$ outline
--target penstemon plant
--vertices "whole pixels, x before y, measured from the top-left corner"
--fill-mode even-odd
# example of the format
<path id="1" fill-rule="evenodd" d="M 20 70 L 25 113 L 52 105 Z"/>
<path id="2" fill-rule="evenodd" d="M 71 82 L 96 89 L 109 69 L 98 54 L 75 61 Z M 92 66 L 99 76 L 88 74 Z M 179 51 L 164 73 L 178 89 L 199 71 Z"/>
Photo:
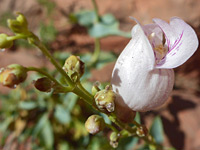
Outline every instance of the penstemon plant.
<path id="1" fill-rule="evenodd" d="M 60 65 L 45 46 L 36 35 L 29 30 L 27 20 L 23 14 L 19 13 L 15 20 L 8 20 L 8 25 L 15 35 L 9 36 L 5 34 L 0 34 L 0 48 L 5 49 L 10 48 L 15 40 L 22 39 L 27 40 L 29 44 L 33 45 L 39 49 L 49 60 L 60 74 L 64 80 L 59 80 L 47 72 L 42 69 L 34 67 L 24 67 L 17 64 L 13 64 L 1 69 L 0 77 L 0 81 L 5 87 L 14 88 L 19 84 L 26 81 L 28 71 L 34 71 L 43 75 L 44 77 L 37 79 L 34 83 L 35 88 L 42 92 L 51 92 L 54 94 L 71 92 L 77 95 L 94 109 L 98 113 L 91 116 L 86 120 L 85 125 L 86 130 L 92 134 L 96 134 L 108 127 L 112 132 L 109 137 L 110 143 L 113 148 L 117 148 L 119 140 L 128 137 L 135 137 L 145 141 L 149 149 L 155 150 L 164 149 L 163 145 L 148 131 L 147 127 L 134 120 L 136 112 L 142 112 L 151 110 L 163 104 L 167 99 L 173 87 L 174 81 L 174 73 L 172 69 L 182 64 L 191 57 L 198 47 L 198 40 L 196 35 L 191 27 L 179 18 L 172 18 L 169 24 L 159 19 L 154 19 L 155 24 L 142 25 L 136 20 L 137 24 L 132 28 L 132 38 L 117 60 L 112 75 L 111 84 L 107 85 L 105 89 L 101 89 L 99 83 L 95 83 L 92 88 L 92 93 L 88 92 L 80 80 L 84 73 L 85 66 L 80 57 L 72 55 L 67 58 L 63 66 Z M 84 22 L 83 16 L 76 14 L 72 17 L 77 17 L 80 24 L 85 25 L 88 29 L 89 34 L 95 38 L 95 50 L 91 59 L 87 66 L 95 66 L 98 61 L 100 53 L 100 38 L 110 35 L 120 35 L 128 37 L 129 34 L 118 30 L 118 26 L 106 24 L 106 17 L 110 18 L 110 16 L 101 17 L 98 13 L 98 8 L 95 0 L 92 0 L 95 7 L 94 15 L 95 23 L 91 28 L 90 24 Z M 106 123 L 104 119 L 99 113 L 107 115 L 112 124 Z M 103 30 L 106 32 L 99 32 Z"/>

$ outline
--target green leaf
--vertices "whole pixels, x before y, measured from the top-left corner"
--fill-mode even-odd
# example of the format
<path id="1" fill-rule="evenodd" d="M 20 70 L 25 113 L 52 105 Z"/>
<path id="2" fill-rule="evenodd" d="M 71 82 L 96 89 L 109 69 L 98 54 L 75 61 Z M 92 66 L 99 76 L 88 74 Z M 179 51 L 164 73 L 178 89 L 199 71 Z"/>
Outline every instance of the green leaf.
<path id="1" fill-rule="evenodd" d="M 99 136 L 95 135 L 97 136 L 95 136 L 91 139 L 89 144 L 87 148 L 89 150 L 114 150 L 110 145 L 107 139 L 106 138 L 102 138 L 103 135 Z"/>
<path id="2" fill-rule="evenodd" d="M 101 21 L 106 24 L 111 24 L 117 21 L 115 17 L 111 14 L 105 14 L 105 15 L 101 17 Z"/>
<path id="3" fill-rule="evenodd" d="M 138 123 L 141 123 L 141 120 L 139 112 L 136 112 L 136 115 L 134 120 Z"/>
<path id="4" fill-rule="evenodd" d="M 40 36 L 43 42 L 46 43 L 46 44 L 55 40 L 57 33 L 57 31 L 53 24 L 53 22 L 51 22 L 51 23 L 47 25 L 43 24 L 40 25 Z"/>
<path id="5" fill-rule="evenodd" d="M 117 35 L 119 31 L 118 30 L 119 24 L 118 22 L 114 22 L 111 24 L 105 24 L 101 22 L 94 24 L 90 29 L 89 27 L 89 31 L 88 29 L 90 36 L 97 38 L 100 38 L 105 37 L 109 35 Z"/>
<path id="6" fill-rule="evenodd" d="M 128 33 L 124 32 L 119 29 L 119 23 L 115 18 L 114 16 L 110 14 L 107 14 L 105 15 L 100 18 L 100 22 L 93 24 L 94 25 L 89 28 L 88 27 L 88 31 L 90 35 L 91 36 L 96 38 L 100 38 L 105 37 L 111 35 L 117 35 L 126 37 L 130 38 L 131 37 L 130 33 Z"/>
<path id="7" fill-rule="evenodd" d="M 44 142 L 46 148 L 49 149 L 53 149 L 54 139 L 53 130 L 49 120 L 47 120 L 44 125 L 42 132 L 41 130 L 42 139 Z"/>
<path id="8" fill-rule="evenodd" d="M 66 142 L 63 142 L 59 143 L 59 145 L 58 150 L 70 150 L 70 147 L 68 143 Z"/>
<path id="9" fill-rule="evenodd" d="M 37 104 L 36 103 L 32 101 L 27 101 L 29 102 L 25 101 L 21 101 L 19 104 L 19 108 L 22 109 L 29 110 L 33 109 L 37 107 Z"/>
<path id="10" fill-rule="evenodd" d="M 154 137 L 156 142 L 159 144 L 163 142 L 164 141 L 164 137 L 163 126 L 161 118 L 159 116 L 155 117 L 155 118 L 150 129 L 150 134 Z"/>
<path id="11" fill-rule="evenodd" d="M 80 57 L 82 61 L 86 64 L 91 61 L 92 54 L 90 53 L 86 53 L 84 54 L 80 54 Z"/>
<path id="12" fill-rule="evenodd" d="M 53 56 L 58 60 L 59 60 L 61 64 L 64 64 L 65 60 L 72 54 L 68 52 L 63 52 L 57 51 L 55 52 L 54 52 Z"/>
<path id="13" fill-rule="evenodd" d="M 103 113 L 101 113 L 99 114 L 103 117 L 104 121 L 108 124 L 111 124 L 112 123 L 110 119 L 109 120 L 108 116 Z"/>
<path id="14" fill-rule="evenodd" d="M 85 11 L 81 11 L 77 13 L 73 14 L 71 14 L 71 18 L 72 18 L 76 18 L 79 24 L 83 26 L 87 27 L 91 26 L 95 21 L 96 23 L 96 15 L 94 11 L 83 10 Z M 73 21 L 74 19 L 73 20 L 71 19 Z"/>
<path id="15" fill-rule="evenodd" d="M 0 130 L 1 132 L 5 132 L 10 124 L 14 119 L 12 117 L 8 117 L 10 118 L 6 118 L 3 122 L 1 122 L 0 126 Z"/>
<path id="16" fill-rule="evenodd" d="M 99 57 L 99 59 L 97 63 L 97 69 L 101 68 L 110 62 L 112 62 L 116 61 L 117 57 L 114 53 L 110 52 L 101 51 Z"/>
<path id="17" fill-rule="evenodd" d="M 71 119 L 71 116 L 69 110 L 64 107 L 63 106 L 58 104 L 59 105 L 56 105 L 55 111 L 54 115 L 55 117 L 60 123 L 65 124 L 70 123 Z"/>
<path id="18" fill-rule="evenodd" d="M 48 119 L 48 114 L 46 113 L 42 115 L 36 125 L 33 131 L 33 136 L 35 136 L 36 137 L 44 127 L 46 122 Z"/>
<path id="19" fill-rule="evenodd" d="M 66 108 L 66 110 L 67 108 L 69 112 L 71 112 L 75 105 L 78 99 L 78 96 L 73 93 L 67 93 L 69 94 L 65 94 L 65 96 L 63 98 L 63 103 Z"/>
<path id="20" fill-rule="evenodd" d="M 140 139 L 132 137 L 128 137 L 126 138 L 120 139 L 118 148 L 116 149 L 119 150 L 131 150 L 135 148 L 133 147 L 135 147 L 139 140 Z"/>

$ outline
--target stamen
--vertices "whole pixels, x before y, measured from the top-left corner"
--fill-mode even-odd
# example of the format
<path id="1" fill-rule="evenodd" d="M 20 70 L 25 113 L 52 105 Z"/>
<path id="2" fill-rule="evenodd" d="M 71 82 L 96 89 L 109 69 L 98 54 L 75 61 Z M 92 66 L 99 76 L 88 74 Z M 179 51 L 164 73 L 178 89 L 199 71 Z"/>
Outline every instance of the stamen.
<path id="1" fill-rule="evenodd" d="M 148 38 L 150 41 L 155 37 L 155 33 L 153 31 L 148 37 Z"/>

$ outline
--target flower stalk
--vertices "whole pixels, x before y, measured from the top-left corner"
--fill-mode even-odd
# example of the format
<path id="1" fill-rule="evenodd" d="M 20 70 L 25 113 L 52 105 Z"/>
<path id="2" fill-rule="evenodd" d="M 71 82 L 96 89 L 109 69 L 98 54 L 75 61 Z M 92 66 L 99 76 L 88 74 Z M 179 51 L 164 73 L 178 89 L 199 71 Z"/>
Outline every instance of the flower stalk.
<path id="1" fill-rule="evenodd" d="M 88 65 L 90 66 L 95 65 L 98 60 L 100 53 L 100 39 L 99 38 L 95 38 L 95 46 L 91 61 L 92 62 Z M 97 24 L 100 20 L 100 16 L 98 11 L 98 7 L 96 1 L 94 0 L 92 0 L 93 5 L 96 16 L 96 22 Z"/>
<path id="2" fill-rule="evenodd" d="M 31 44 L 32 44 L 39 48 L 43 53 L 50 61 L 55 67 L 65 78 L 68 85 L 73 88 L 75 85 L 73 82 L 62 68 L 58 63 L 53 57 L 48 50 L 40 40 L 34 35 L 32 37 Z"/>

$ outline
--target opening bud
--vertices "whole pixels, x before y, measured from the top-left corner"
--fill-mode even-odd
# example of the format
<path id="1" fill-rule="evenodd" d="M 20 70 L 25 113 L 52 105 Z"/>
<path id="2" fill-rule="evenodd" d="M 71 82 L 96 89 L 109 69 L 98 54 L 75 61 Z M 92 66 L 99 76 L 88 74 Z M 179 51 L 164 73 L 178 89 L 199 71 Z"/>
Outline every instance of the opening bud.
<path id="1" fill-rule="evenodd" d="M 118 143 L 120 136 L 120 134 L 116 132 L 112 132 L 110 135 L 110 144 L 113 148 L 117 148 L 118 147 Z"/>
<path id="2" fill-rule="evenodd" d="M 28 24 L 27 20 L 23 14 L 19 13 L 17 13 L 18 15 L 16 19 L 19 23 L 20 21 L 20 23 L 24 28 L 28 28 Z"/>
<path id="3" fill-rule="evenodd" d="M 80 57 L 72 55 L 73 56 L 71 56 L 68 58 L 67 58 L 63 67 L 63 68 L 73 81 L 76 81 L 81 78 L 81 77 L 84 73 L 84 64 L 80 59 Z"/>
<path id="4" fill-rule="evenodd" d="M 15 20 L 9 19 L 8 18 L 7 24 L 8 22 L 8 27 L 15 33 L 21 33 L 25 34 L 29 33 L 28 28 L 28 24 L 26 19 L 25 16 L 20 13 L 18 13 L 18 15 Z"/>
<path id="5" fill-rule="evenodd" d="M 26 78 L 27 76 L 27 72 L 26 68 L 20 65 L 16 64 L 13 64 L 8 66 L 4 69 L 5 68 L 1 69 L 0 76 L 0 83 L 10 88 L 14 88 L 19 84 L 23 82 Z"/>
<path id="6" fill-rule="evenodd" d="M 96 93 L 96 95 L 94 96 L 96 104 L 99 109 L 104 112 L 113 112 L 115 108 L 115 106 L 114 102 L 116 98 L 116 96 L 112 89 L 105 87 L 107 88 Z"/>
<path id="7" fill-rule="evenodd" d="M 104 129 L 106 125 L 103 118 L 101 116 L 97 115 L 93 115 L 89 117 L 85 123 L 85 127 L 87 131 L 91 134 L 96 134 L 103 130 L 104 130 Z"/>
<path id="8" fill-rule="evenodd" d="M 7 36 L 8 38 L 8 35 L 4 34 L 0 34 L 0 49 L 4 49 L 12 47 L 13 43 L 13 41 L 12 40 L 8 40 Z"/>
<path id="9" fill-rule="evenodd" d="M 40 78 L 35 81 L 34 80 L 34 84 L 35 88 L 39 90 L 39 91 L 46 92 L 50 92 L 53 84 L 51 80 L 49 78 L 45 77 L 41 78 Z"/>

